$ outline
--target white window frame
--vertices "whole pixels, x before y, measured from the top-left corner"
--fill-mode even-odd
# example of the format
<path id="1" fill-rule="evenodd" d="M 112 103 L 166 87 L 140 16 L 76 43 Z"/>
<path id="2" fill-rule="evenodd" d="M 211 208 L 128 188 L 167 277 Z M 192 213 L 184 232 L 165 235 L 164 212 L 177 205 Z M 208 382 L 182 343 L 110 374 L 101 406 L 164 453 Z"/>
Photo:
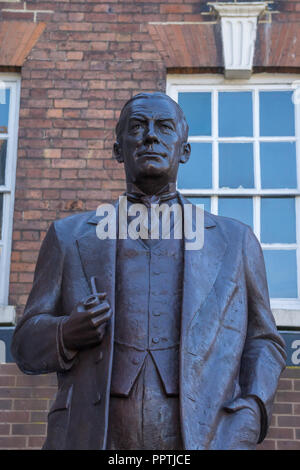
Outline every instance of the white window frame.
<path id="1" fill-rule="evenodd" d="M 0 191 L 3 195 L 3 238 L 0 242 L 2 253 L 0 261 L 0 324 L 9 324 L 14 323 L 15 317 L 15 307 L 8 304 L 10 268 L 12 237 L 16 173 L 18 137 L 18 132 L 20 97 L 20 84 L 21 80 L 19 75 L 7 73 L 2 73 L 0 76 L 0 82 L 4 82 L 6 88 L 10 88 L 10 102 L 7 134 L 1 133 L 0 139 L 4 138 L 7 139 L 6 170 L 5 168 L 5 185 L 0 185 Z"/>
<path id="2" fill-rule="evenodd" d="M 249 80 L 226 80 L 223 75 L 209 74 L 181 75 L 168 75 L 166 93 L 177 102 L 179 92 L 203 91 L 212 92 L 212 136 L 189 137 L 189 142 L 211 142 L 213 147 L 212 176 L 212 189 L 179 189 L 184 196 L 207 196 L 211 198 L 211 212 L 217 214 L 218 196 L 248 196 L 253 198 L 253 231 L 260 240 L 260 196 L 284 195 L 295 196 L 296 224 L 296 244 L 261 244 L 263 249 L 271 249 L 275 248 L 286 249 L 296 249 L 298 298 L 294 299 L 277 298 L 271 299 L 271 307 L 278 326 L 287 327 L 300 327 L 300 321 L 300 185 L 300 105 L 295 105 L 295 137 L 288 138 L 288 141 L 296 142 L 297 189 L 263 189 L 259 188 L 260 180 L 259 141 L 274 142 L 287 141 L 286 137 L 259 137 L 259 97 L 258 92 L 262 90 L 274 91 L 281 90 L 293 91 L 293 83 L 300 81 L 300 75 L 292 74 L 253 74 Z M 219 170 L 218 165 L 218 142 L 238 142 L 252 142 L 254 147 L 254 167 L 255 189 L 240 188 L 234 189 L 224 188 L 218 189 Z M 243 138 L 218 138 L 218 108 L 217 91 L 254 91 L 253 108 L 253 137 Z"/>

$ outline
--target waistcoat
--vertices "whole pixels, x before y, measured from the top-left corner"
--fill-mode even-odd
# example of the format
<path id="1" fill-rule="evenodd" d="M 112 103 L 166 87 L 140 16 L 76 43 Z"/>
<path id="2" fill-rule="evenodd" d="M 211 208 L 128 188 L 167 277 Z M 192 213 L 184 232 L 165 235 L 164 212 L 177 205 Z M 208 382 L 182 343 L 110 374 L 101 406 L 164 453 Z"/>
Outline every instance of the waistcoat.
<path id="1" fill-rule="evenodd" d="M 179 358 L 183 258 L 182 240 L 160 240 L 147 242 L 140 239 L 134 240 L 129 238 L 125 240 L 118 240 L 117 257 L 115 330 L 115 339 L 111 389 L 111 395 L 128 396 L 137 377 L 144 363 L 146 356 L 150 355 L 155 364 L 166 394 L 171 395 L 178 395 Z"/>

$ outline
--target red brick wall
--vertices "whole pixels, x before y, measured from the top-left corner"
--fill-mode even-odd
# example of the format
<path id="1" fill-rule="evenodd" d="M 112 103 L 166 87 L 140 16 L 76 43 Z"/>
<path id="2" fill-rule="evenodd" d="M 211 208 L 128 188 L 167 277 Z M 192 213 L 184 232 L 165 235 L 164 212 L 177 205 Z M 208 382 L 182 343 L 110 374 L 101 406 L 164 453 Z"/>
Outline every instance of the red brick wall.
<path id="1" fill-rule="evenodd" d="M 48 411 L 56 391 L 56 375 L 52 374 L 40 376 L 33 376 L 25 375 L 19 370 L 15 364 L 0 364 L 0 449 L 27 449 L 41 448 L 45 439 L 47 418 Z"/>
<path id="2" fill-rule="evenodd" d="M 113 160 L 111 152 L 114 139 L 114 127 L 121 108 L 125 101 L 139 91 L 165 90 L 166 66 L 148 31 L 148 23 L 155 21 L 211 21 L 216 19 L 207 14 L 206 2 L 197 0 L 147 1 L 113 0 L 105 2 L 80 0 L 73 2 L 53 1 L 0 2 L 0 15 L 4 18 L 38 21 L 46 21 L 47 27 L 22 67 L 22 82 L 18 157 L 12 258 L 10 282 L 10 304 L 16 305 L 18 314 L 22 312 L 31 284 L 39 247 L 50 222 L 75 212 L 95 209 L 99 203 L 116 198 L 124 188 L 124 169 Z M 283 12 L 272 15 L 272 25 L 300 21 L 300 1 L 281 1 L 274 4 L 272 8 Z M 300 61 L 295 57 L 295 67 Z"/>
<path id="3" fill-rule="evenodd" d="M 47 413 L 54 397 L 56 389 L 56 375 L 52 374 L 40 376 L 27 376 L 20 372 L 15 364 L 1 364 L 0 369 L 0 449 L 40 449 L 45 439 L 47 418 Z M 256 448 L 263 450 L 300 450 L 300 369 L 287 369 L 281 378 L 274 405 L 272 422 L 267 436 L 264 442 Z"/>
<path id="4" fill-rule="evenodd" d="M 266 450 L 300 450 L 300 368 L 287 368 L 283 373 L 279 383 L 279 385 L 274 404 L 272 420 L 268 433 L 263 443 L 256 447 L 257 449 Z"/>
<path id="5" fill-rule="evenodd" d="M 99 203 L 116 198 L 124 188 L 124 171 L 111 157 L 115 123 L 124 102 L 139 91 L 165 90 L 166 66 L 148 31 L 148 22 L 167 21 L 211 21 L 206 3 L 198 0 L 112 0 L 108 1 L 90 0 L 43 0 L 39 1 L 0 2 L 0 19 L 13 20 L 43 21 L 48 25 L 26 60 L 21 72 L 22 80 L 18 159 L 10 288 L 10 304 L 16 305 L 18 314 L 22 313 L 31 285 L 39 247 L 49 225 L 53 220 L 80 211 L 95 209 Z M 0 448 L 40 448 L 45 432 L 45 416 L 55 389 L 53 376 L 33 377 L 20 374 L 12 363 L 0 366 Z M 298 370 L 288 370 L 283 377 L 277 396 L 274 418 L 270 433 L 264 445 L 270 448 L 300 448 L 299 423 L 300 408 Z M 286 51 L 290 50 L 287 38 L 291 38 L 295 49 L 295 22 L 300 22 L 300 0 L 274 2 L 270 7 L 281 12 L 272 14 L 272 24 L 277 25 L 272 36 L 264 32 L 273 30 L 271 24 L 261 28 L 256 59 L 256 66 L 273 65 L 262 61 L 267 54 L 263 39 L 270 37 L 281 54 L 272 51 L 272 57 L 285 57 Z M 297 51 L 285 62 L 300 70 Z M 294 25 L 285 33 L 281 28 L 282 23 Z M 284 49 L 280 39 L 284 39 Z"/>

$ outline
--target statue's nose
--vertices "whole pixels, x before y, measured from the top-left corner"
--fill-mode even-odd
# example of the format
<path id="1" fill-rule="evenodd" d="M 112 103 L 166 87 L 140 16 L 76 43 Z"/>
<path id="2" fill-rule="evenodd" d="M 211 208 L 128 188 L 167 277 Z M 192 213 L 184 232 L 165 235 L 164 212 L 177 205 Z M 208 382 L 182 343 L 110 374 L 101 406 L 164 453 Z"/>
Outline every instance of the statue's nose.
<path id="1" fill-rule="evenodd" d="M 159 141 L 159 139 L 156 132 L 154 124 L 151 122 L 150 122 L 145 132 L 144 139 L 145 143 L 158 143 Z"/>

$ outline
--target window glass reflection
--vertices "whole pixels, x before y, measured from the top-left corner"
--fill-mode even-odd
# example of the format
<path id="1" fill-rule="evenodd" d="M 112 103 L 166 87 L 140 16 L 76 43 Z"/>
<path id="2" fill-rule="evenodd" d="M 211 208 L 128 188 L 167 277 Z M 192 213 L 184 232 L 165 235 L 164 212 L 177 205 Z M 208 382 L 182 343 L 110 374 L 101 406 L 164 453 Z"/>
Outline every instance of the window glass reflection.
<path id="1" fill-rule="evenodd" d="M 179 165 L 178 180 L 178 187 L 188 189 L 204 189 L 212 187 L 212 145 L 209 143 L 191 143 L 192 152 L 189 160 L 187 163 Z"/>
<path id="2" fill-rule="evenodd" d="M 178 102 L 184 113 L 188 123 L 189 127 L 189 136 L 195 136 L 197 135 L 202 136 L 211 136 L 211 92 L 186 92 L 184 93 L 178 93 Z"/>

